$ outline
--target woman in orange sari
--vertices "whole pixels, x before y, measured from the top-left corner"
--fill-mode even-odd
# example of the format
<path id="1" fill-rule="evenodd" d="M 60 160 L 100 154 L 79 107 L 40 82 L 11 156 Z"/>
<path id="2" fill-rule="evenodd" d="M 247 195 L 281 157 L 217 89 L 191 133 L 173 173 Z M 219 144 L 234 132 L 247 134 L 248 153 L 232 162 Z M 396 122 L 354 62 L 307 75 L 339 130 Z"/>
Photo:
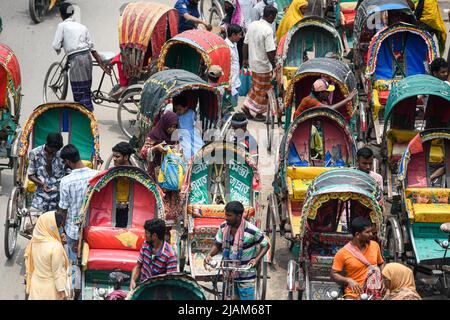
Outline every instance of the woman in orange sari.
<path id="1" fill-rule="evenodd" d="M 293 0 L 286 13 L 281 21 L 276 33 L 277 43 L 279 43 L 281 39 L 289 30 L 293 26 L 303 18 L 308 7 L 308 0 Z"/>

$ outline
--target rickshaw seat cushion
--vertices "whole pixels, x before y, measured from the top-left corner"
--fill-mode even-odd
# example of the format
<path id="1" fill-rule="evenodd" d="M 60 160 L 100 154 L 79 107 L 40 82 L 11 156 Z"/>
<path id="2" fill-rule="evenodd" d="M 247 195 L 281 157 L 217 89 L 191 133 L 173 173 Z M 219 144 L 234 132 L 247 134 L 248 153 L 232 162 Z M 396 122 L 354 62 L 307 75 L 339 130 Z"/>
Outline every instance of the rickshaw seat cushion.
<path id="1" fill-rule="evenodd" d="M 288 186 L 288 190 L 290 198 L 290 199 L 295 200 L 304 200 L 309 184 L 312 182 L 312 179 L 297 179 L 293 180 L 289 177 L 287 178 Z"/>
<path id="2" fill-rule="evenodd" d="M 387 140 L 388 158 L 393 161 L 398 161 L 402 157 L 403 153 L 411 140 L 417 135 L 418 131 L 414 130 L 390 129 L 387 133 Z"/>
<path id="3" fill-rule="evenodd" d="M 450 221 L 450 204 L 439 204 L 433 203 L 431 204 L 413 204 L 414 222 L 438 223 L 442 223 Z"/>
<path id="4" fill-rule="evenodd" d="M 314 179 L 319 175 L 323 173 L 333 169 L 332 167 L 306 167 L 292 166 L 288 166 L 287 169 L 287 176 L 294 180 L 297 179 L 303 179 L 310 180 Z"/>
<path id="5" fill-rule="evenodd" d="M 88 260 L 87 265 L 87 270 L 110 270 L 119 269 L 127 272 L 131 272 L 136 265 L 139 254 L 139 251 L 124 250 L 110 249 L 94 249 L 90 248 Z"/>
<path id="6" fill-rule="evenodd" d="M 127 250 L 140 250 L 145 239 L 145 232 L 143 228 L 128 228 L 128 229 L 103 226 L 89 226 L 84 228 L 83 236 L 85 241 L 88 243 L 90 249 Z"/>
<path id="7" fill-rule="evenodd" d="M 198 204 L 189 204 L 187 207 L 187 213 L 197 219 L 200 218 L 214 218 L 224 220 L 225 218 L 225 205 Z M 247 219 L 251 218 L 255 216 L 255 209 L 250 206 L 244 206 L 244 218 Z"/>

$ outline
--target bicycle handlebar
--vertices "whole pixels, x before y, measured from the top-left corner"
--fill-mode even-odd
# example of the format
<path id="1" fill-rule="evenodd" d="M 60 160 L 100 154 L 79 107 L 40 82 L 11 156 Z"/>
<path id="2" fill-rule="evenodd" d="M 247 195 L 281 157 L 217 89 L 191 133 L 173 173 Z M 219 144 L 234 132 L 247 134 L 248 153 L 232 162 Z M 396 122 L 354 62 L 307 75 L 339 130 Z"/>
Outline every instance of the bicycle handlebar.
<path id="1" fill-rule="evenodd" d="M 240 261 L 228 260 L 223 260 L 219 261 L 215 260 L 213 260 L 208 263 L 209 267 L 210 266 L 214 269 L 218 269 L 236 271 L 247 271 L 253 267 L 249 264 L 248 264 L 244 266 L 235 267 L 233 266 L 227 266 L 224 264 L 229 263 L 235 263 Z"/>

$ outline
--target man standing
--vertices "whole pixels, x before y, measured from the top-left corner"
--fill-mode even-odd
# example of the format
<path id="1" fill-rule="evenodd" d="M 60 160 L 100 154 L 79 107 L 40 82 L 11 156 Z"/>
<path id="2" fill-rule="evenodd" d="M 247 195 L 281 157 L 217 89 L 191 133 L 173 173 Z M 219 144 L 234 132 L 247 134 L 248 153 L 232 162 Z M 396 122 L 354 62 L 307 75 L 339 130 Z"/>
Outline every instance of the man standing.
<path id="1" fill-rule="evenodd" d="M 373 164 L 374 156 L 373 152 L 370 148 L 366 147 L 362 147 L 364 148 L 359 149 L 357 153 L 357 161 L 358 165 L 357 169 L 366 173 L 370 175 L 379 185 L 382 190 L 383 188 L 383 177 L 379 174 L 373 171 Z"/>
<path id="2" fill-rule="evenodd" d="M 226 220 L 219 228 L 215 240 L 213 247 L 204 260 L 205 269 L 211 261 L 211 258 L 222 250 L 224 260 L 231 260 L 238 261 L 237 267 L 244 267 L 250 264 L 251 268 L 247 271 L 237 273 L 234 281 L 235 289 L 234 295 L 236 299 L 245 300 L 255 300 L 255 291 L 256 267 L 267 252 L 270 246 L 261 230 L 249 222 L 244 219 L 244 207 L 239 201 L 233 201 L 226 204 L 225 208 Z M 259 245 L 259 250 L 256 249 Z"/>
<path id="3" fill-rule="evenodd" d="M 61 149 L 61 157 L 67 166 L 72 170 L 70 174 L 62 178 L 60 185 L 60 198 L 59 205 L 60 211 L 65 217 L 65 232 L 67 236 L 67 249 L 69 260 L 75 263 L 77 256 L 77 245 L 80 221 L 79 216 L 86 192 L 89 180 L 97 174 L 98 172 L 85 166 L 81 160 L 78 149 L 73 144 L 68 144 Z"/>
<path id="4" fill-rule="evenodd" d="M 351 230 L 353 237 L 351 241 L 337 252 L 334 258 L 331 274 L 331 279 L 338 284 L 345 286 L 345 294 L 350 297 L 356 298 L 364 292 L 374 296 L 374 299 L 380 299 L 382 290 L 382 278 L 380 269 L 384 263 L 378 243 L 371 240 L 373 227 L 369 219 L 361 217 L 355 217 L 351 223 Z M 341 275 L 345 271 L 346 276 Z"/>
<path id="5" fill-rule="evenodd" d="M 200 14 L 198 10 L 198 6 L 199 0 L 178 0 L 175 5 L 175 9 L 177 9 L 179 14 L 179 31 L 180 33 L 187 30 L 195 29 L 200 26 L 204 26 L 208 31 L 212 31 L 212 26 L 200 19 Z"/>
<path id="6" fill-rule="evenodd" d="M 130 158 L 131 156 L 134 152 L 134 150 L 130 143 L 126 142 L 121 142 L 117 144 L 112 148 L 114 165 L 115 167 L 120 166 L 131 166 Z"/>
<path id="7" fill-rule="evenodd" d="M 69 2 L 64 2 L 60 4 L 60 13 L 61 17 L 64 21 L 58 25 L 52 45 L 55 51 L 59 54 L 62 46 L 68 57 L 70 64 L 69 74 L 74 101 L 84 104 L 89 110 L 93 111 L 93 106 L 91 98 L 92 72 L 92 67 L 93 69 L 91 54 L 96 60 L 102 69 L 110 75 L 110 70 L 104 65 L 101 58 L 95 49 L 89 32 L 86 26 L 74 21 L 73 17 L 74 11 L 74 7 Z"/>
<path id="8" fill-rule="evenodd" d="M 253 119 L 256 121 L 265 122 L 265 117 L 263 114 L 268 110 L 268 96 L 267 92 L 272 88 L 272 72 L 275 66 L 275 59 L 276 47 L 273 30 L 271 24 L 274 22 L 277 15 L 277 9 L 272 6 L 265 6 L 264 11 L 263 18 L 250 24 L 249 28 L 244 40 L 244 67 L 248 66 L 252 74 L 252 86 L 244 102 L 243 111 L 246 115 L 248 119 Z M 250 110 L 256 113 L 255 118 L 251 115 Z"/>
<path id="9" fill-rule="evenodd" d="M 59 185 L 66 172 L 63 160 L 61 159 L 59 151 L 63 145 L 63 139 L 61 133 L 49 133 L 47 137 L 45 145 L 34 148 L 29 155 L 29 165 L 27 170 L 28 178 L 31 181 L 35 184 L 37 188 L 33 195 L 32 207 L 40 211 L 44 212 L 56 210 L 59 196 Z"/>
<path id="10" fill-rule="evenodd" d="M 230 48 L 231 52 L 231 71 L 230 80 L 232 103 L 231 107 L 227 110 L 223 110 L 223 116 L 230 116 L 236 106 L 237 106 L 239 94 L 238 90 L 241 85 L 240 76 L 239 51 L 238 51 L 237 44 L 243 36 L 243 30 L 241 26 L 234 24 L 230 24 L 227 29 L 227 35 L 226 42 Z"/>
<path id="11" fill-rule="evenodd" d="M 144 225 L 145 233 L 145 240 L 138 256 L 137 264 L 133 270 L 130 285 L 130 290 L 132 290 L 136 287 L 139 275 L 140 275 L 140 279 L 139 283 L 144 281 L 149 278 L 163 274 L 177 272 L 178 267 L 177 262 L 177 256 L 173 248 L 165 240 L 166 225 L 163 219 L 154 219 L 152 220 L 147 220 Z"/>

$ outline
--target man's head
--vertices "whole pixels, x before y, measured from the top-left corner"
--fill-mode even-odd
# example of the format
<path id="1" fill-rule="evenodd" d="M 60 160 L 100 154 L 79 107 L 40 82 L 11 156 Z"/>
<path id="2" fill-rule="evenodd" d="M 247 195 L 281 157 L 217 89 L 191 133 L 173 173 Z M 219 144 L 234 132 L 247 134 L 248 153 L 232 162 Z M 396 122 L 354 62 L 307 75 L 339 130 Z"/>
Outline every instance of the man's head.
<path id="1" fill-rule="evenodd" d="M 114 166 L 125 166 L 130 165 L 130 158 L 131 156 L 134 152 L 134 150 L 130 143 L 126 142 L 121 142 L 117 144 L 112 148 L 113 156 Z"/>
<path id="2" fill-rule="evenodd" d="M 368 218 L 360 217 L 355 217 L 351 222 L 351 230 L 353 237 L 357 239 L 361 244 L 368 244 L 372 238 L 373 234 L 373 227 L 371 222 Z"/>
<path id="3" fill-rule="evenodd" d="M 231 121 L 231 127 L 235 130 L 242 129 L 240 130 L 246 131 L 247 129 L 248 120 L 245 114 L 241 112 L 237 112 L 233 114 Z"/>
<path id="4" fill-rule="evenodd" d="M 243 216 L 244 210 L 244 206 L 238 201 L 232 201 L 228 203 L 227 203 L 225 207 L 226 220 L 227 224 L 233 227 L 238 227 L 240 224 Z"/>
<path id="5" fill-rule="evenodd" d="M 220 77 L 223 75 L 223 71 L 220 65 L 212 65 L 208 70 L 208 80 L 213 83 L 217 83 L 218 82 Z"/>
<path id="6" fill-rule="evenodd" d="M 69 18 L 73 15 L 75 11 L 73 6 L 71 3 L 67 2 L 62 2 L 59 7 L 60 14 L 62 19 L 65 20 Z"/>
<path id="7" fill-rule="evenodd" d="M 374 156 L 373 152 L 370 148 L 366 147 L 362 147 L 364 148 L 359 149 L 357 153 L 358 170 L 359 170 L 369 174 L 372 169 L 373 165 L 373 160 Z"/>
<path id="8" fill-rule="evenodd" d="M 46 140 L 45 149 L 48 154 L 53 155 L 55 154 L 62 148 L 63 144 L 63 139 L 62 135 L 58 132 L 54 133 L 49 133 Z"/>
<path id="9" fill-rule="evenodd" d="M 264 7 L 263 16 L 264 19 L 269 23 L 273 23 L 275 20 L 277 16 L 278 12 L 276 8 L 272 5 L 268 5 Z"/>
<path id="10" fill-rule="evenodd" d="M 435 58 L 430 65 L 430 69 L 431 75 L 443 81 L 446 81 L 448 77 L 448 71 L 449 67 L 448 63 L 445 59 L 441 58 Z"/>
<path id="11" fill-rule="evenodd" d="M 243 31 L 242 27 L 236 24 L 230 24 L 227 29 L 227 35 L 229 40 L 233 43 L 237 43 L 243 36 Z"/>
<path id="12" fill-rule="evenodd" d="M 72 169 L 75 168 L 76 164 L 81 161 L 80 155 L 78 149 L 72 144 L 68 144 L 61 149 L 60 156 L 68 167 Z"/>
<path id="13" fill-rule="evenodd" d="M 155 218 L 151 220 L 147 220 L 144 225 L 145 235 L 146 241 L 152 246 L 154 246 L 155 242 L 159 240 L 160 241 L 164 241 L 165 234 L 166 230 L 166 225 L 164 220 Z"/>
<path id="14" fill-rule="evenodd" d="M 174 97 L 172 102 L 174 110 L 177 114 L 179 116 L 185 114 L 188 109 L 188 103 L 187 98 L 183 95 L 178 95 Z"/>
<path id="15" fill-rule="evenodd" d="M 335 90 L 335 86 L 328 83 L 326 79 L 321 78 L 316 80 L 313 84 L 312 89 L 313 94 L 322 102 L 327 102 L 330 94 L 332 92 Z"/>

